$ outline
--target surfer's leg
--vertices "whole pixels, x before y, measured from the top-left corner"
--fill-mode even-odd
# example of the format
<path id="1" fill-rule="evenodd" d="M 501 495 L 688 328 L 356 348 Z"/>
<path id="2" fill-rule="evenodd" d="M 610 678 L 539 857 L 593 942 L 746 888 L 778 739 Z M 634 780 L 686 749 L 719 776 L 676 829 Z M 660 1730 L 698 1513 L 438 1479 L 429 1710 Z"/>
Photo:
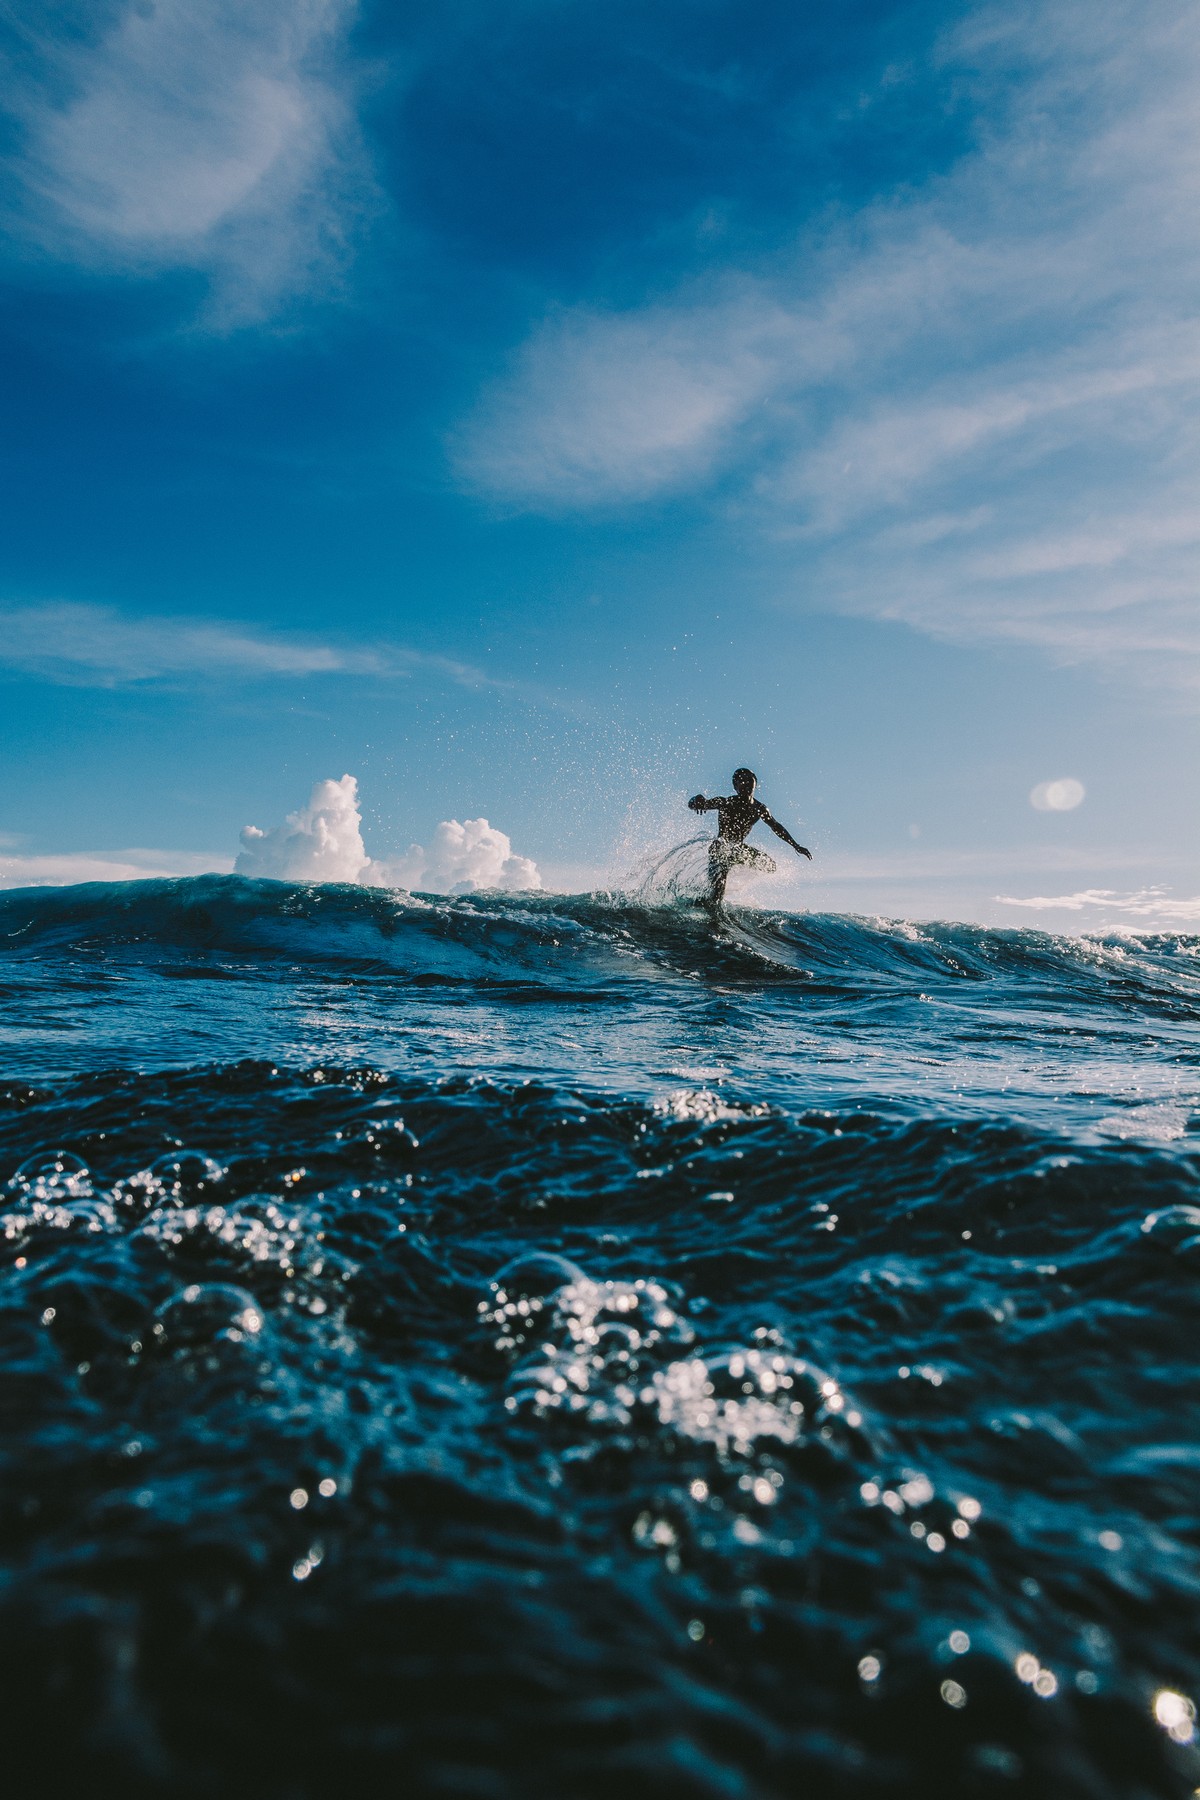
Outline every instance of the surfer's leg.
<path id="1" fill-rule="evenodd" d="M 747 844 L 742 846 L 742 854 L 737 858 L 738 862 L 758 873 L 771 874 L 777 872 L 777 865 L 773 858 L 755 846 Z"/>
<path id="2" fill-rule="evenodd" d="M 714 906 L 719 906 L 724 899 L 729 869 L 729 859 L 725 846 L 719 838 L 712 841 L 709 850 L 709 903 Z"/>

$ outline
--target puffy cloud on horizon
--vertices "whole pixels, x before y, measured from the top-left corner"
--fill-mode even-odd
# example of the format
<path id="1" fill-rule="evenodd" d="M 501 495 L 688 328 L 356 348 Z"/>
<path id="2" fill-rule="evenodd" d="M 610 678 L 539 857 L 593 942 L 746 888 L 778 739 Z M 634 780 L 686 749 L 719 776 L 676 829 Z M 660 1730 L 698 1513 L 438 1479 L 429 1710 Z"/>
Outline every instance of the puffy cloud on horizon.
<path id="1" fill-rule="evenodd" d="M 341 882 L 460 894 L 490 889 L 521 891 L 541 888 L 541 877 L 533 860 L 514 854 L 509 837 L 483 819 L 440 822 L 428 850 L 414 843 L 403 856 L 376 860 L 369 858 L 363 842 L 356 779 L 347 773 L 339 780 L 326 779 L 315 784 L 307 804 L 288 816 L 282 824 L 267 830 L 248 825 L 241 833 L 242 848 L 234 864 L 235 872 L 246 876 L 300 881 Z"/>
<path id="2" fill-rule="evenodd" d="M 363 843 L 355 777 L 346 774 L 339 780 L 328 779 L 316 782 L 307 805 L 288 815 L 282 824 L 266 830 L 248 824 L 240 834 L 242 848 L 235 861 L 235 874 L 290 880 L 358 883 L 369 862 Z"/>
<path id="3" fill-rule="evenodd" d="M 486 818 L 464 821 L 452 820 L 439 822 L 429 849 L 413 843 L 404 857 L 370 863 L 368 878 L 372 884 L 459 894 L 489 889 L 524 891 L 540 889 L 543 881 L 533 860 L 514 854 L 509 836 L 490 825 Z"/>

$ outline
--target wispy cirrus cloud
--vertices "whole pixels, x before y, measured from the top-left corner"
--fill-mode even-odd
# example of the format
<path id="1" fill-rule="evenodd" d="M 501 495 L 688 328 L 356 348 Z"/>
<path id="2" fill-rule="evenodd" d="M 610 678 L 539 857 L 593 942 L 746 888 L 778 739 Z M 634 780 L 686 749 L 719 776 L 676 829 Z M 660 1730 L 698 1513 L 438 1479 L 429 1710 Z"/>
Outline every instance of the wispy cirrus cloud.
<path id="1" fill-rule="evenodd" d="M 35 12 L 25 24 L 30 48 L 9 103 L 21 130 L 22 147 L 14 168 L 25 197 L 19 228 L 45 253 L 90 266 L 136 272 L 194 268 L 211 280 L 210 323 L 226 326 L 262 317 L 287 299 L 329 283 L 373 190 L 356 125 L 345 39 L 355 0 L 157 0 L 147 6 L 133 0 L 75 30 L 59 11 Z"/>
<path id="2" fill-rule="evenodd" d="M 184 851 L 125 849 L 114 851 L 85 851 L 54 854 L 0 854 L 0 889 L 43 886 L 60 886 L 93 881 L 118 881 L 189 876 L 213 872 L 229 872 L 233 865 L 233 856 Z"/>
<path id="3" fill-rule="evenodd" d="M 333 676 L 398 679 L 421 672 L 472 688 L 502 688 L 508 685 L 470 664 L 389 644 L 358 646 L 270 632 L 224 620 L 124 615 L 110 608 L 72 602 L 0 609 L 0 666 L 65 685 L 108 686 L 210 677 L 245 680 Z"/>
<path id="4" fill-rule="evenodd" d="M 451 453 L 464 482 L 504 502 L 550 509 L 636 501 L 705 479 L 727 452 L 730 439 L 777 382 L 781 350 L 797 338 L 796 322 L 751 283 L 712 306 L 664 307 L 626 316 L 583 310 L 554 314 L 519 352 L 512 370 L 492 385 L 455 436 Z"/>
<path id="5" fill-rule="evenodd" d="M 1200 15 L 1179 0 L 1139 9 L 1124 0 L 1016 0 L 975 9 L 930 55 L 976 101 L 980 126 L 976 147 L 953 167 L 819 233 L 797 220 L 798 247 L 634 311 L 568 310 L 536 326 L 510 368 L 482 397 L 454 444 L 460 475 L 484 495 L 544 511 L 633 502 L 721 477 L 739 493 L 737 530 L 753 530 L 786 591 L 792 566 L 831 608 L 903 621 L 948 639 L 1036 644 L 1058 659 L 1101 661 L 1200 693 L 1200 339 L 1194 297 L 1200 284 L 1200 241 L 1193 223 L 1200 200 Z"/>
<path id="6" fill-rule="evenodd" d="M 1130 916 L 1146 922 L 1148 929 L 1160 924 L 1168 926 L 1200 920 L 1200 896 L 1174 898 L 1162 887 L 1151 887 L 1130 892 L 1093 888 L 1055 896 L 1035 896 L 1020 898 L 1006 895 L 996 896 L 999 904 L 1042 912 L 1064 911 L 1074 913 L 1091 912 Z"/>

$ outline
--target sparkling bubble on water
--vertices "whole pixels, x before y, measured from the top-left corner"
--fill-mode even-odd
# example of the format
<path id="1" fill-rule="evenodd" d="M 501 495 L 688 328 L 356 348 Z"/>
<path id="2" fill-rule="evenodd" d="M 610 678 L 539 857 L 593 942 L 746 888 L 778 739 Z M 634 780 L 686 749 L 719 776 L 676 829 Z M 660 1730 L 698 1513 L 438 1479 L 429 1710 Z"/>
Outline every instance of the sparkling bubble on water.
<path id="1" fill-rule="evenodd" d="M 656 1372 L 642 1398 L 655 1407 L 660 1423 L 694 1440 L 714 1444 L 720 1451 L 748 1454 L 755 1442 L 767 1437 L 790 1445 L 812 1438 L 836 1441 L 862 1424 L 862 1418 L 834 1378 L 807 1361 L 773 1350 L 747 1349 L 710 1357 L 695 1356 L 677 1361 Z"/>
<path id="2" fill-rule="evenodd" d="M 656 1099 L 653 1104 L 653 1112 L 661 1118 L 679 1121 L 693 1121 L 705 1124 L 724 1122 L 735 1122 L 767 1115 L 771 1109 L 764 1103 L 747 1103 L 727 1100 L 708 1088 L 680 1088 L 669 1092 Z"/>
<path id="3" fill-rule="evenodd" d="M 82 1158 L 68 1151 L 58 1150 L 33 1155 L 21 1164 L 7 1183 L 7 1191 L 16 1197 L 62 1205 L 76 1199 L 91 1199 L 94 1193 L 90 1172 Z"/>
<path id="4" fill-rule="evenodd" d="M 561 1410 L 581 1413 L 594 1422 L 627 1423 L 648 1367 L 658 1363 L 671 1347 L 692 1343 L 695 1335 L 666 1286 L 652 1279 L 593 1281 L 579 1270 L 547 1297 L 522 1290 L 533 1286 L 533 1276 L 521 1263 L 493 1283 L 493 1302 L 482 1311 L 484 1322 L 497 1329 L 496 1347 L 518 1355 L 529 1340 L 536 1338 L 531 1355 L 514 1369 L 512 1400 L 515 1405 L 532 1404 L 539 1413 Z M 548 1281 L 555 1271 L 544 1266 L 537 1277 Z M 539 1265 L 561 1260 L 537 1257 Z"/>
<path id="5" fill-rule="evenodd" d="M 586 1281 L 583 1271 L 567 1259 L 552 1253 L 535 1252 L 515 1258 L 504 1266 L 490 1283 L 488 1299 L 479 1303 L 478 1312 L 483 1323 L 496 1329 L 495 1347 L 505 1352 L 519 1349 L 525 1342 L 530 1329 L 556 1295 Z"/>
<path id="6" fill-rule="evenodd" d="M 1142 1222 L 1141 1233 L 1158 1247 L 1173 1254 L 1189 1256 L 1200 1253 L 1200 1207 L 1186 1204 L 1175 1204 L 1150 1213 Z"/>
<path id="7" fill-rule="evenodd" d="M 164 1153 L 150 1164 L 118 1182 L 113 1190 L 113 1202 L 125 1209 L 140 1213 L 165 1206 L 184 1207 L 202 1205 L 214 1198 L 219 1184 L 223 1182 L 227 1172 L 222 1165 L 200 1150 L 177 1149 Z"/>
<path id="8" fill-rule="evenodd" d="M 264 1316 L 253 1296 L 244 1289 L 229 1283 L 188 1284 L 155 1313 L 148 1340 L 158 1348 L 173 1354 L 183 1354 L 225 1343 L 234 1345 L 253 1344 L 264 1330 Z"/>
<path id="9" fill-rule="evenodd" d="M 201 1197 L 224 1180 L 226 1171 L 217 1161 L 199 1150 L 180 1149 L 166 1152 L 151 1163 L 147 1173 L 157 1185 L 163 1198 L 175 1198 L 181 1204 Z"/>
<path id="10" fill-rule="evenodd" d="M 235 1206 L 218 1204 L 180 1205 L 170 1200 L 158 1205 L 147 1216 L 141 1228 L 143 1235 L 172 1250 L 186 1248 L 187 1254 L 212 1260 L 275 1267 L 287 1278 L 336 1281 L 348 1281 L 354 1266 L 325 1248 L 316 1219 L 298 1214 L 294 1203 L 280 1202 L 268 1195 L 245 1198 Z"/>
<path id="11" fill-rule="evenodd" d="M 35 1154 L 22 1163 L 5 1185 L 12 1202 L 11 1210 L 0 1215 L 0 1235 L 9 1242 L 22 1240 L 36 1229 L 104 1231 L 116 1223 L 111 1204 L 96 1197 L 87 1163 L 73 1153 L 60 1150 Z"/>

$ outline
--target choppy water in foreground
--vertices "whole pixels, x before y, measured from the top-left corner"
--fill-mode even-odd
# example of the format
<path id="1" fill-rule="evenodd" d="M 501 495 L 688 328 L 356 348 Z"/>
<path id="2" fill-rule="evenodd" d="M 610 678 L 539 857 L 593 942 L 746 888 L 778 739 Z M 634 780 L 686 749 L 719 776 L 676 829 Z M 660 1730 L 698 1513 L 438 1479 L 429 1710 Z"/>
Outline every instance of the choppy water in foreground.
<path id="1" fill-rule="evenodd" d="M 790 1796 L 1185 1796 L 1200 1784 L 1192 1701 L 1200 1698 L 1200 937 L 1064 940 L 1033 932 L 734 911 L 718 929 L 698 913 L 576 895 L 440 900 L 209 877 L 0 896 L 0 1145 L 0 1685 L 6 1715 L 42 1764 L 37 1790 L 294 1800 L 320 1795 L 791 1800 Z"/>

